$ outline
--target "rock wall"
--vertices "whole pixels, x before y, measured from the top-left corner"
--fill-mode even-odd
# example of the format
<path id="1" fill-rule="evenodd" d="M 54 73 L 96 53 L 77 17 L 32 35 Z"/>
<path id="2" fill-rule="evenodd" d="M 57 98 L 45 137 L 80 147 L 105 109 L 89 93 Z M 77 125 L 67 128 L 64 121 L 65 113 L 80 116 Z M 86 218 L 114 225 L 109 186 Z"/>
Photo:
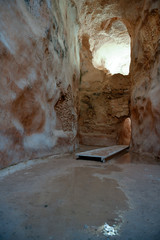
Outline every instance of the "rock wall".
<path id="1" fill-rule="evenodd" d="M 142 154 L 145 153 L 151 154 L 156 157 L 160 157 L 160 112 L 159 108 L 160 104 L 160 29 L 160 0 L 141 0 L 137 1 L 133 0 L 108 1 L 98 0 L 83 0 L 80 5 L 79 15 L 80 21 L 80 35 L 82 43 L 81 56 L 81 75 L 80 98 L 80 122 L 79 130 L 82 143 L 90 144 L 100 144 L 109 145 L 115 143 L 122 143 L 127 142 L 131 133 L 132 132 L 131 150 Z M 107 72 L 101 65 L 103 72 L 93 68 L 92 61 L 93 54 L 97 48 L 106 41 L 106 35 L 111 27 L 112 23 L 119 20 L 125 24 L 131 37 L 131 59 L 130 74 L 128 77 L 116 74 L 110 77 Z M 124 119 L 131 115 L 131 123 L 132 131 L 130 129 L 130 120 Z"/>
<path id="2" fill-rule="evenodd" d="M 77 129 L 81 143 L 99 145 L 128 144 L 131 132 L 129 116 L 131 116 L 132 133 L 131 150 L 141 153 L 152 153 L 155 157 L 160 157 L 160 125 L 159 121 L 160 113 L 159 107 L 160 101 L 160 19 L 160 0 L 104 0 L 5 0 L 0 0 L 0 136 L 0 168 L 8 166 L 25 160 L 73 150 L 77 143 Z M 118 26 L 124 28 L 124 24 L 131 39 L 131 62 L 130 73 L 127 77 L 120 74 L 111 75 L 103 66 L 98 66 L 98 69 L 94 68 L 92 61 L 93 55 L 100 46 L 110 39 L 108 33 L 112 34 L 112 39 L 120 33 Z M 79 57 L 79 41 L 81 45 L 81 65 Z M 115 35 L 113 34 L 116 29 L 118 30 Z M 79 122 L 79 130 L 76 123 Z"/>
<path id="3" fill-rule="evenodd" d="M 115 74 L 111 75 L 109 71 L 104 67 L 103 63 L 97 68 L 94 67 L 95 56 L 94 56 L 98 48 L 101 48 L 102 45 L 115 45 L 114 39 L 117 37 L 117 42 L 122 44 L 123 47 L 127 43 L 128 45 L 128 35 L 126 40 L 127 27 L 125 31 L 124 28 L 120 29 L 118 28 L 123 26 L 115 23 L 123 22 L 128 24 L 127 28 L 130 25 L 127 19 L 123 18 L 122 10 L 119 1 L 97 1 L 84 1 L 79 12 L 80 29 L 79 33 L 81 41 L 81 49 L 80 53 L 81 63 L 81 77 L 79 97 L 79 135 L 81 143 L 89 145 L 97 145 L 104 146 L 118 144 L 130 144 L 130 137 L 131 133 L 126 126 L 125 122 L 126 118 L 130 117 L 130 94 L 131 82 L 130 75 Z M 113 64 L 116 65 L 116 55 L 113 60 Z M 113 23 L 116 25 L 112 28 Z M 120 57 L 118 52 L 117 57 Z"/>
<path id="4" fill-rule="evenodd" d="M 32 0 L 8 0 L 4 1 L 0 0 L 0 5 L 0 101 L 0 168 L 8 166 L 24 160 L 73 150 L 76 144 L 77 130 L 77 96 L 79 76 L 79 58 L 78 29 L 76 8 L 73 2 L 68 0 Z"/>
<path id="5" fill-rule="evenodd" d="M 135 30 L 135 34 L 133 39 L 132 62 L 131 74 L 132 76 L 132 84 L 131 107 L 132 129 L 132 142 L 131 146 L 133 151 L 138 152 L 142 154 L 150 153 L 156 157 L 160 157 L 160 100 L 160 1 L 149 1 L 145 1 L 142 13 L 142 18 L 138 22 Z"/>
<path id="6" fill-rule="evenodd" d="M 124 135 L 125 128 L 123 127 L 123 123 L 128 116 L 130 116 L 129 108 L 130 104 L 130 87 L 131 85 L 130 76 L 125 76 L 118 74 L 112 76 L 108 74 L 93 67 L 92 61 L 92 55 L 87 46 L 89 46 L 87 42 L 87 36 L 83 36 L 82 41 L 83 45 L 81 49 L 81 79 L 79 95 L 79 100 L 80 104 L 79 109 L 80 113 L 79 124 L 79 132 L 80 142 L 84 144 L 91 145 L 98 145 L 102 146 L 111 145 L 124 142 L 123 133 Z"/>

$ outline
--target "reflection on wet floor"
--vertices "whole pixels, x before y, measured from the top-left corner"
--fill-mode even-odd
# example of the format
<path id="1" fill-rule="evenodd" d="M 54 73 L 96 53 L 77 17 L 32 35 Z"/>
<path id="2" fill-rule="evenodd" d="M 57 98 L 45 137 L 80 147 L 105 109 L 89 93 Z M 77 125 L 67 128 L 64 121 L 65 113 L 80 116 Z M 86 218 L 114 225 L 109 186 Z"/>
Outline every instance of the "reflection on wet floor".
<path id="1" fill-rule="evenodd" d="M 150 155 L 140 154 L 133 152 L 127 149 L 119 153 L 107 158 L 106 161 L 114 160 L 115 161 L 116 159 L 116 163 L 124 164 L 131 163 L 136 163 L 140 164 L 142 163 L 154 165 L 160 165 L 160 158 L 155 158 L 154 155 Z M 82 144 L 81 149 L 80 149 L 75 152 L 82 151 L 88 151 L 90 150 L 99 148 L 99 146 L 83 146 Z M 90 159 L 93 161 L 94 161 L 94 159 Z M 105 147 L 104 145 L 103 147 Z"/>
<path id="2" fill-rule="evenodd" d="M 109 239 L 124 240 L 126 236 L 135 236 L 129 239 L 159 240 L 153 235 L 158 236 L 159 220 L 158 209 L 160 208 L 158 195 L 160 165 L 154 160 L 126 152 L 124 155 L 121 154 L 104 163 L 80 160 L 78 161 L 71 155 L 64 157 L 50 160 L 33 165 L 26 169 L 20 170 L 0 179 L 1 194 L 0 199 L 0 240 L 64 240 L 104 240 Z M 109 226 L 114 226 L 119 235 L 111 237 L 103 234 L 109 229 L 115 231 Z M 154 205 L 150 204 L 154 197 Z M 150 225 L 152 225 L 152 229 L 148 230 Z"/>
<path id="3" fill-rule="evenodd" d="M 28 239 L 38 231 L 43 236 L 44 229 L 54 237 L 52 238 L 57 240 L 68 239 L 74 239 L 76 230 L 81 235 L 87 236 L 85 232 L 87 231 L 85 226 L 94 227 L 95 232 L 99 226 L 105 225 L 103 223 L 108 223 L 109 225 L 118 224 L 122 221 L 118 216 L 119 211 L 125 211 L 128 207 L 127 199 L 125 195 L 120 189 L 118 183 L 112 179 L 103 179 L 96 177 L 95 173 L 100 174 L 105 174 L 106 169 L 98 169 L 86 167 L 75 167 L 66 175 L 55 178 L 49 177 L 43 184 L 42 188 L 40 187 L 34 192 L 29 191 L 25 193 L 17 191 L 15 196 L 14 193 L 12 199 L 8 207 L 4 202 L 3 203 L 7 209 L 9 207 L 12 210 L 10 214 L 10 232 L 15 231 L 15 236 L 12 236 L 12 240 L 16 239 L 20 239 L 19 237 L 21 233 L 19 227 L 20 226 L 15 226 L 14 221 L 15 217 L 23 218 L 22 219 L 21 227 L 26 231 L 31 231 L 27 238 L 23 236 L 23 239 Z M 7 222 L 9 221 L 8 216 L 5 214 L 0 217 L 0 221 L 5 223 L 3 231 L 9 235 Z M 93 235 L 94 238 L 100 237 L 98 231 L 94 236 L 93 231 L 88 231 L 87 235 Z M 17 211 L 13 210 L 18 206 L 18 211 L 21 216 L 17 216 Z M 32 226 L 32 229 L 28 230 L 28 226 Z M 1 239 L 5 239 L 3 234 Z M 76 239 L 82 239 L 78 237 L 78 235 Z M 39 238 L 42 239 L 49 239 L 47 238 Z M 63 237 L 65 232 L 65 238 Z M 9 209 L 6 210 L 8 213 Z"/>
<path id="4" fill-rule="evenodd" d="M 140 164 L 142 163 L 154 165 L 160 165 L 160 160 L 159 158 L 155 158 L 150 156 L 140 155 L 139 155 L 135 153 L 129 152 L 127 153 L 120 155 L 122 156 L 117 156 L 117 160 L 116 162 L 121 164 L 134 163 Z"/>

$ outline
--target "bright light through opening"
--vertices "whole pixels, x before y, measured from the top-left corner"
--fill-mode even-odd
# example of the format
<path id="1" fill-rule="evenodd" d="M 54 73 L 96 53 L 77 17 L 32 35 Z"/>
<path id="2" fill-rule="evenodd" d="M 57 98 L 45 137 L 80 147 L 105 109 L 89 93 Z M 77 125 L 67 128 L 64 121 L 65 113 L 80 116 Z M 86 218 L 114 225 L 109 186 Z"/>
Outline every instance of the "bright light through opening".
<path id="1" fill-rule="evenodd" d="M 92 62 L 95 68 L 97 68 L 101 70 L 107 69 L 111 75 L 116 74 L 121 73 L 119 74 L 127 75 L 129 74 L 130 62 L 131 61 L 130 54 L 131 51 L 130 46 L 130 37 L 127 31 L 125 31 L 124 35 L 123 33 L 119 31 L 118 35 L 117 32 L 113 37 L 113 34 L 111 38 L 109 35 L 108 41 L 106 37 L 106 42 L 103 41 L 102 45 L 97 48 L 92 52 L 93 56 L 93 58 Z"/>

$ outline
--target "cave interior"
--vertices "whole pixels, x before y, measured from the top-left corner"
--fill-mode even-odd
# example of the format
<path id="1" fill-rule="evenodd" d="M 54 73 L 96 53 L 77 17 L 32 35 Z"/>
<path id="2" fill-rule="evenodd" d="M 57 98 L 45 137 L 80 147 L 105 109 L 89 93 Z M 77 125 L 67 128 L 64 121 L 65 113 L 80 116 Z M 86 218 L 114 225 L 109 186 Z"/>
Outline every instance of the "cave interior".
<path id="1" fill-rule="evenodd" d="M 154 0 L 13 0 L 0 0 L 0 177 L 1 193 L 0 202 L 0 240 L 37 239 L 75 240 L 102 239 L 130 239 L 158 240 L 160 232 L 159 217 L 158 213 L 160 208 L 159 182 L 160 164 L 160 59 L 160 0 Z M 120 154 L 103 164 L 98 162 L 86 161 L 75 161 L 75 154 L 79 151 L 83 151 L 117 145 L 126 145 L 130 147 L 124 154 Z M 118 226 L 116 230 L 106 230 L 109 225 Z M 154 205 L 149 205 L 154 198 Z M 119 230 L 120 234 L 114 237 Z M 152 224 L 152 230 L 149 229 Z"/>

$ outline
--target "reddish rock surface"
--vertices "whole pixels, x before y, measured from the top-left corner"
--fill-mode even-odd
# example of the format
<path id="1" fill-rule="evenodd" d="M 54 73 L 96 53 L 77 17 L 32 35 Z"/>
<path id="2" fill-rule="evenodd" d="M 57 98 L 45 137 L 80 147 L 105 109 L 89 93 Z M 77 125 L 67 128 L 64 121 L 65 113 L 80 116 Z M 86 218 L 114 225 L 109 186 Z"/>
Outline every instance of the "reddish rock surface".
<path id="1" fill-rule="evenodd" d="M 124 145 L 130 145 L 131 137 L 131 120 L 130 118 L 126 118 L 123 123 L 119 133 L 119 136 L 118 143 Z"/>
<path id="2" fill-rule="evenodd" d="M 99 48 L 104 44 L 110 44 L 110 39 L 114 37 L 117 30 L 111 32 L 108 32 L 112 23 L 122 16 L 122 11 L 117 0 L 116 4 L 111 1 L 106 3 L 99 1 L 86 1 L 81 7 L 80 17 L 81 26 L 80 24 L 81 48 L 81 77 L 79 97 L 79 106 L 80 111 L 79 128 L 80 143 L 90 145 L 98 145 L 105 146 L 125 142 L 122 138 L 123 132 L 122 134 L 123 123 L 126 118 L 130 116 L 130 92 L 131 82 L 130 75 L 126 76 L 119 74 L 111 75 L 108 70 L 104 67 L 103 63 L 98 69 L 94 67 L 93 61 L 95 50 Z M 121 39 L 122 33 L 118 41 L 125 44 L 126 35 Z M 88 12 L 90 8 L 94 8 L 92 12 Z M 118 13 L 118 7 L 120 10 Z"/>
<path id="3" fill-rule="evenodd" d="M 75 90 L 79 76 L 79 56 L 78 33 L 78 26 L 76 22 L 76 8 L 71 1 L 26 1 L 16 0 L 18 1 L 6 0 L 0 7 L 0 77 L 1 81 L 0 94 L 0 168 L 28 159 L 40 157 L 52 154 L 61 153 L 73 150 L 76 144 L 77 126 L 76 100 L 77 96 L 77 90 Z"/>
<path id="4" fill-rule="evenodd" d="M 5 0 L 0 6 L 0 105 L 0 168 L 8 166 L 25 160 L 73 150 L 78 142 L 78 136 L 81 143 L 92 145 L 128 144 L 131 135 L 131 150 L 141 153 L 149 153 L 156 157 L 160 157 L 160 125 L 159 121 L 160 113 L 159 107 L 160 103 L 160 48 L 159 44 L 160 38 L 160 2 L 156 0 L 142 0 L 138 1 L 132 0 L 81 0 L 53 1 Z M 96 60 L 97 52 L 103 52 L 101 47 L 113 43 L 117 46 L 131 47 L 131 62 L 129 75 L 122 74 L 127 65 L 118 66 L 119 70 L 111 75 L 112 71 L 106 68 L 106 64 L 103 58 L 97 64 Z M 131 118 L 131 130 L 128 122 L 127 117 Z M 116 55 L 112 55 L 116 58 L 112 67 L 117 65 Z"/>
<path id="5" fill-rule="evenodd" d="M 132 135 L 132 150 L 141 153 L 152 153 L 153 156 L 160 157 L 160 107 L 159 109 L 160 103 L 160 1 L 147 1 L 144 6 L 143 13 L 143 18 L 139 20 L 139 24 L 137 26 L 135 30 L 136 34 L 133 41 L 132 62 L 132 82 L 133 88 L 132 92 L 131 101 Z"/>
<path id="6" fill-rule="evenodd" d="M 159 120 L 160 112 L 159 108 L 160 100 L 159 88 L 160 70 L 160 54 L 159 50 L 160 32 L 160 1 L 157 0 L 153 1 L 149 0 L 145 1 L 128 1 L 124 0 L 118 1 L 88 1 L 81 2 L 79 16 L 81 25 L 80 28 L 80 35 L 82 40 L 81 57 L 81 75 L 80 98 L 80 121 L 79 125 L 81 141 L 86 144 L 108 144 L 129 142 L 130 136 L 130 126 L 124 127 L 125 119 L 131 116 L 132 135 L 131 146 L 131 150 L 142 154 L 149 153 L 156 157 L 160 157 L 160 127 Z M 108 39 L 109 30 L 118 19 L 126 25 L 128 32 L 131 37 L 131 59 L 130 76 L 117 75 L 109 76 L 109 71 L 105 70 L 103 64 L 99 67 L 100 71 L 93 68 L 92 63 L 95 50 L 107 41 L 110 43 Z"/>

